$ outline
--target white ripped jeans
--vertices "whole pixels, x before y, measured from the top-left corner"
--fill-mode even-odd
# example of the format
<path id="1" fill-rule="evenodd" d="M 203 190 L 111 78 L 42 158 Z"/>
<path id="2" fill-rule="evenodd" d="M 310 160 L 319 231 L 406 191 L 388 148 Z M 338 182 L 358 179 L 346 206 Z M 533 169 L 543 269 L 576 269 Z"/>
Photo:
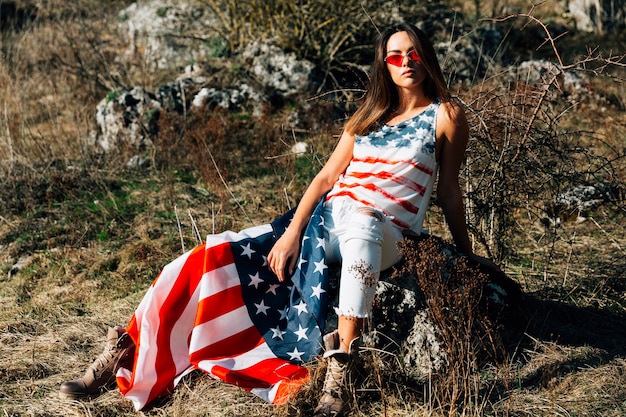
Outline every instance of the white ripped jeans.
<path id="1" fill-rule="evenodd" d="M 341 262 L 341 275 L 339 289 L 339 303 L 337 311 L 338 315 L 362 318 L 367 318 L 370 314 L 372 304 L 381 270 L 389 268 L 401 258 L 396 243 L 402 239 L 402 232 L 378 210 L 370 207 L 364 206 L 347 197 L 336 197 L 325 203 L 324 212 L 324 223 L 328 236 L 328 244 L 326 248 L 327 263 L 336 262 Z"/>

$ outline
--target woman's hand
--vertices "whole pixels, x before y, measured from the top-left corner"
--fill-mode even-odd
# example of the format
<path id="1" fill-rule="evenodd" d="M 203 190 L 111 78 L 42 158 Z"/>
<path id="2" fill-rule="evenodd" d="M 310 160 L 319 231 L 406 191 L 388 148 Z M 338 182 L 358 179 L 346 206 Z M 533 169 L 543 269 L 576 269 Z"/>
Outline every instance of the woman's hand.
<path id="1" fill-rule="evenodd" d="M 299 233 L 293 232 L 288 228 L 285 232 L 276 242 L 272 248 L 268 256 L 268 266 L 270 270 L 274 272 L 280 282 L 284 282 L 288 278 L 294 273 L 300 249 Z"/>

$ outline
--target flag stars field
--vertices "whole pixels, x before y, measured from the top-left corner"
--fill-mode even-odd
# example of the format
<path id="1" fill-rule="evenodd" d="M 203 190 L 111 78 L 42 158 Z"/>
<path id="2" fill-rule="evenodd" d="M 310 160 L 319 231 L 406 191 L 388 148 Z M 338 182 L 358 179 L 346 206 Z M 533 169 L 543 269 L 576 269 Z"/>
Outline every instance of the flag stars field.
<path id="1" fill-rule="evenodd" d="M 307 313 L 307 307 L 306 303 L 302 300 L 300 300 L 299 304 L 298 304 L 294 306 L 298 311 L 298 315 L 302 314 L 303 313 Z"/>
<path id="2" fill-rule="evenodd" d="M 252 286 L 253 286 L 258 289 L 258 286 L 259 284 L 264 282 L 264 281 L 260 276 L 258 272 L 257 273 L 253 275 L 249 275 L 251 282 L 247 285 Z"/>
<path id="3" fill-rule="evenodd" d="M 290 355 L 290 360 L 302 362 L 302 356 L 305 352 L 304 351 L 300 352 L 297 348 L 297 347 L 292 351 L 287 353 Z"/>
<path id="4" fill-rule="evenodd" d="M 257 308 L 257 315 L 260 314 L 268 315 L 267 310 L 271 309 L 270 308 L 269 306 L 265 306 L 264 300 L 262 300 L 261 303 L 255 303 L 255 305 Z"/>
<path id="5" fill-rule="evenodd" d="M 318 262 L 314 262 L 315 266 L 315 268 L 314 272 L 318 272 L 322 274 L 323 274 L 326 269 L 328 268 L 323 259 Z"/>
<path id="6" fill-rule="evenodd" d="M 283 336 L 286 332 L 281 330 L 281 329 L 277 327 L 271 329 L 273 333 L 272 338 L 276 338 L 282 340 L 284 340 Z"/>

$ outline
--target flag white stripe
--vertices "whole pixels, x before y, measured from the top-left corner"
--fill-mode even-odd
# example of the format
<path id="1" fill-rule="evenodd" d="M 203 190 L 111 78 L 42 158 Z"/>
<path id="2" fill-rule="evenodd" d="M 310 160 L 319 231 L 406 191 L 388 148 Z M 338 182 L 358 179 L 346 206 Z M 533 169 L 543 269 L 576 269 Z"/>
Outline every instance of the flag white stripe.
<path id="1" fill-rule="evenodd" d="M 226 358 L 211 360 L 203 360 L 198 363 L 198 367 L 209 372 L 210 372 L 214 366 L 218 366 L 235 371 L 247 369 L 257 364 L 265 359 L 272 359 L 277 358 L 265 342 L 254 348 L 240 355 Z"/>
<path id="2" fill-rule="evenodd" d="M 199 285 L 200 289 L 199 298 L 200 301 L 208 297 L 218 294 L 222 291 L 241 285 L 237 272 L 236 266 L 232 263 L 221 268 L 218 268 L 203 274 L 201 281 Z"/>
<path id="3" fill-rule="evenodd" d="M 202 324 L 197 325 L 193 329 L 189 350 L 191 354 L 207 346 L 225 339 L 249 328 L 254 326 L 249 317 L 247 309 L 244 305 L 234 310 Z"/>

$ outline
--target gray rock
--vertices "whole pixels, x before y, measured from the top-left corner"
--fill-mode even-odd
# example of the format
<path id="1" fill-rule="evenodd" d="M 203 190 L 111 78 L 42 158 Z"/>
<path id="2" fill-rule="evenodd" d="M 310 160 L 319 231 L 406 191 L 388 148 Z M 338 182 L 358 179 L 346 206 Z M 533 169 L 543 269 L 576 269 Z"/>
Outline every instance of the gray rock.
<path id="1" fill-rule="evenodd" d="M 219 29 L 221 25 L 219 19 L 208 12 L 208 8 L 195 7 L 191 2 L 154 0 L 137 2 L 130 5 L 119 13 L 119 31 L 124 41 L 129 45 L 123 57 L 135 59 L 140 56 L 149 70 L 181 68 L 191 63 L 203 60 L 216 53 L 209 40 L 219 38 Z"/>
<path id="2" fill-rule="evenodd" d="M 266 87 L 272 92 L 277 92 L 286 95 L 290 95 L 309 90 L 312 86 L 312 73 L 315 67 L 314 64 L 306 60 L 299 60 L 294 53 L 286 53 L 276 46 L 266 42 L 260 41 L 256 41 L 242 50 L 242 57 L 250 72 L 260 84 Z"/>
<path id="3" fill-rule="evenodd" d="M 129 89 L 122 89 L 111 93 L 96 106 L 96 122 L 100 130 L 95 135 L 96 145 L 106 152 L 113 150 L 121 143 L 126 143 L 136 148 L 141 149 L 152 143 L 151 135 L 156 131 L 156 121 L 161 110 L 161 105 L 154 95 L 139 87 Z"/>
<path id="4" fill-rule="evenodd" d="M 230 111 L 249 111 L 256 116 L 260 115 L 267 100 L 261 93 L 246 83 L 242 83 L 235 87 L 216 88 L 207 86 L 208 78 L 201 76 L 187 74 L 158 88 L 154 94 L 139 87 L 118 90 L 110 93 L 96 106 L 96 122 L 99 130 L 91 135 L 92 142 L 105 152 L 111 152 L 121 144 L 140 150 L 151 144 L 154 136 L 157 132 L 157 122 L 161 111 L 168 111 L 183 114 L 206 107 L 211 108 L 218 106 Z"/>
<path id="5" fill-rule="evenodd" d="M 621 29 L 626 27 L 626 0 L 571 0 L 567 2 L 567 10 L 569 15 L 575 23 L 576 29 L 583 31 L 596 33 L 600 35 L 616 33 Z"/>
<path id="6" fill-rule="evenodd" d="M 552 86 L 554 92 L 560 95 L 567 96 L 574 99 L 580 97 L 581 95 L 588 96 L 590 91 L 590 82 L 589 78 L 585 73 L 562 68 L 558 65 L 546 60 L 531 60 L 522 62 L 518 65 L 510 67 L 508 71 L 508 79 L 512 82 L 521 83 L 540 88 Z"/>
<path id="7" fill-rule="evenodd" d="M 253 114 L 258 117 L 262 112 L 262 107 L 264 102 L 264 98 L 261 94 L 246 83 L 242 83 L 238 88 L 230 88 L 220 89 L 203 87 L 194 97 L 192 103 L 193 108 L 211 107 L 218 106 L 227 110 L 234 111 L 239 111 L 243 109 L 251 109 Z"/>

